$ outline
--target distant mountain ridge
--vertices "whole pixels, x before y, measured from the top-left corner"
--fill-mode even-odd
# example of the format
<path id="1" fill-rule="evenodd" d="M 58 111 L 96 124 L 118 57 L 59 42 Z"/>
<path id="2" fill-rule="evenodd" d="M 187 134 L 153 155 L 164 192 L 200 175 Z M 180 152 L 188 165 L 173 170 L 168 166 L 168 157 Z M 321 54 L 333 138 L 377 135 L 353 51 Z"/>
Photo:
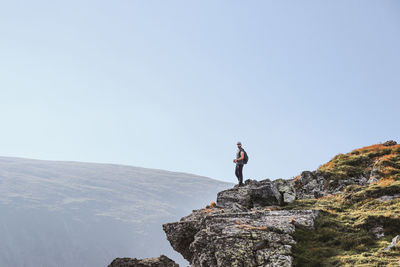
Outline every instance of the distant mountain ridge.
<path id="1" fill-rule="evenodd" d="M 0 234 L 3 240 L 0 245 L 0 266 L 105 266 L 116 256 L 144 257 L 161 253 L 171 256 L 171 252 L 161 228 L 162 223 L 180 218 L 194 207 L 205 205 L 213 200 L 217 192 L 232 186 L 231 184 L 196 175 L 121 165 L 92 163 L 36 160 L 21 158 L 0 157 L 0 212 L 2 219 L 0 223 Z"/>

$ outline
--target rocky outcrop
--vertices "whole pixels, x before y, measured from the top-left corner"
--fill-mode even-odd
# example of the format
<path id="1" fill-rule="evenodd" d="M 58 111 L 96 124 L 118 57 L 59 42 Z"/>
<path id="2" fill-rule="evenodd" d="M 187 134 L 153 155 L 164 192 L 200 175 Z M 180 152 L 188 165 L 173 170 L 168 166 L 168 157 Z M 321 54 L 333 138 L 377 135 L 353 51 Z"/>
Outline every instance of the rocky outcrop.
<path id="1" fill-rule="evenodd" d="M 118 258 L 114 259 L 110 265 L 107 266 L 110 267 L 179 267 L 179 265 L 174 262 L 174 261 L 163 255 L 159 256 L 161 257 L 155 258 L 138 259 L 134 258 Z"/>
<path id="2" fill-rule="evenodd" d="M 309 251 L 318 251 L 321 247 L 326 250 L 325 243 L 333 237 L 326 234 L 336 233 L 338 237 L 334 243 L 329 243 L 327 247 L 336 246 L 337 251 L 347 250 L 362 240 L 370 240 L 372 236 L 379 240 L 394 232 L 391 223 L 396 224 L 396 219 L 386 220 L 387 215 L 370 216 L 368 203 L 363 202 L 368 208 L 358 205 L 357 209 L 363 208 L 365 219 L 353 224 L 361 216 L 352 214 L 352 207 L 362 200 L 376 198 L 372 204 L 383 203 L 395 207 L 394 203 L 400 196 L 396 180 L 400 177 L 400 170 L 395 170 L 400 166 L 399 157 L 400 148 L 395 141 L 389 141 L 382 144 L 358 149 L 346 154 L 339 154 L 315 171 L 305 171 L 295 178 L 287 180 L 281 179 L 273 181 L 266 179 L 261 181 L 247 180 L 243 186 L 238 186 L 218 193 L 217 200 L 203 209 L 195 210 L 189 215 L 176 222 L 164 224 L 163 228 L 172 247 L 195 267 L 240 266 L 292 266 L 293 262 L 298 266 L 326 266 L 318 263 L 331 263 L 331 259 L 326 261 L 308 254 Z M 325 227 L 330 227 L 331 223 L 338 225 L 342 224 L 356 231 L 368 229 L 369 233 L 359 237 L 351 231 L 340 232 L 341 228 L 327 231 Z M 386 250 L 398 249 L 400 237 L 396 236 Z M 137 259 L 121 259 L 121 264 L 139 264 Z M 319 213 L 321 219 L 315 232 L 309 232 L 314 230 L 314 222 Z M 109 265 L 113 266 L 176 266 L 174 265 Z M 295 251 L 295 263 L 292 248 L 296 243 L 294 236 L 297 229 L 296 238 L 298 242 Z M 389 174 L 391 179 L 387 179 L 378 186 L 374 184 L 383 178 L 387 178 Z M 342 212 L 342 221 L 338 220 L 337 212 Z M 303 257 L 300 248 L 304 248 L 307 256 Z M 152 262 L 145 258 L 140 264 Z M 308 240 L 308 234 L 318 238 Z M 308 209 L 295 210 L 300 207 L 308 207 Z M 307 200 L 292 203 L 303 198 Z M 321 213 L 314 209 L 323 209 Z M 390 170 L 383 168 L 390 165 Z M 351 262 L 355 259 L 345 259 Z M 380 263 L 387 263 L 373 259 Z"/>
<path id="3" fill-rule="evenodd" d="M 291 266 L 293 261 L 291 249 L 295 242 L 292 236 L 296 228 L 313 229 L 317 212 L 312 210 L 275 210 L 276 205 L 282 204 L 283 198 L 287 201 L 293 201 L 287 196 L 294 194 L 292 186 L 282 181 L 278 185 L 268 180 L 258 181 L 247 180 L 244 186 L 234 188 L 220 192 L 217 197 L 217 203 L 209 208 L 196 210 L 178 222 L 165 224 L 163 228 L 172 247 L 177 251 L 194 266 Z"/>
<path id="4" fill-rule="evenodd" d="M 296 199 L 317 198 L 329 195 L 333 195 L 341 193 L 346 186 L 355 184 L 358 185 L 366 185 L 369 183 L 368 180 L 371 175 L 367 174 L 356 177 L 349 177 L 345 179 L 337 180 L 327 178 L 321 171 L 317 170 L 312 172 L 308 171 L 303 171 L 299 177 L 293 180 L 295 189 Z"/>
<path id="5" fill-rule="evenodd" d="M 281 196 L 280 201 L 280 205 L 288 204 L 292 202 L 296 199 L 296 192 L 295 183 L 293 179 L 289 180 L 279 179 L 278 180 L 274 180 L 273 182 Z"/>
<path id="6" fill-rule="evenodd" d="M 271 205 L 283 205 L 288 204 L 297 199 L 317 198 L 333 194 L 341 193 L 346 186 L 354 184 L 361 185 L 366 185 L 369 183 L 368 179 L 372 174 L 365 174 L 365 176 L 353 177 L 349 177 L 345 179 L 335 180 L 325 177 L 323 172 L 318 170 L 314 171 L 304 171 L 297 177 L 289 180 L 279 179 L 272 181 L 266 179 L 261 181 L 251 180 L 245 180 L 245 186 L 240 187 L 236 186 L 232 189 L 225 190 L 217 194 L 217 207 L 222 208 L 228 208 L 237 211 L 245 211 L 249 209 Z"/>
<path id="7" fill-rule="evenodd" d="M 391 140 L 384 142 L 383 145 L 386 146 L 392 146 L 397 145 L 397 142 L 393 140 Z"/>
<path id="8" fill-rule="evenodd" d="M 339 180 L 335 180 L 325 177 L 323 172 L 317 170 L 312 172 L 304 171 L 298 177 L 288 180 L 279 179 L 274 181 L 268 179 L 260 181 L 246 180 L 244 186 L 239 186 L 219 192 L 217 196 L 217 201 L 205 209 L 195 210 L 189 215 L 183 218 L 178 222 L 163 225 L 164 230 L 171 245 L 177 251 L 194 266 L 291 266 L 293 261 L 291 249 L 295 242 L 292 236 L 297 228 L 313 229 L 314 221 L 318 213 L 312 210 L 277 210 L 277 206 L 283 206 L 292 202 L 297 199 L 318 198 L 333 194 L 339 194 L 346 186 L 354 184 L 367 186 L 369 175 L 348 178 Z M 370 231 L 379 239 L 383 236 L 380 227 Z M 382 197 L 382 201 L 387 199 Z"/>
<path id="9" fill-rule="evenodd" d="M 291 210 L 282 207 L 296 200 L 327 197 L 323 200 L 341 199 L 339 195 L 344 192 L 347 186 L 354 184 L 351 196 L 356 198 L 356 193 L 371 184 L 379 181 L 386 172 L 382 171 L 382 160 L 381 156 L 386 155 L 392 150 L 386 147 L 397 145 L 395 141 L 389 141 L 383 144 L 352 151 L 349 155 L 339 154 L 329 162 L 315 171 L 305 171 L 295 178 L 287 180 L 281 179 L 271 181 L 267 179 L 261 181 L 247 180 L 243 186 L 238 186 L 218 193 L 216 202 L 203 209 L 195 210 L 189 215 L 176 222 L 163 225 L 164 230 L 171 245 L 177 251 L 195 267 L 234 266 L 292 266 L 293 262 L 292 246 L 296 244 L 293 235 L 297 229 L 301 228 L 300 233 L 306 233 L 313 230 L 314 222 L 319 213 L 314 210 Z M 387 233 L 384 223 L 374 223 L 369 230 L 370 234 L 381 240 Z M 378 202 L 388 202 L 398 199 L 398 191 L 392 189 L 376 195 Z M 388 250 L 396 247 L 399 242 L 395 239 Z M 385 165 L 396 166 L 396 162 L 386 161 Z M 328 218 L 326 214 L 321 214 L 322 218 Z M 303 242 L 297 234 L 296 239 Z M 297 265 L 302 259 L 297 258 Z"/>
<path id="10" fill-rule="evenodd" d="M 235 208 L 243 210 L 259 207 L 270 205 L 279 205 L 281 201 L 281 197 L 279 192 L 277 188 L 274 183 L 267 179 L 259 182 L 254 180 L 245 180 L 245 186 L 237 187 L 239 186 L 234 187 L 234 188 L 219 192 L 217 196 L 217 207 L 224 208 Z"/>
<path id="11" fill-rule="evenodd" d="M 180 222 L 165 224 L 163 228 L 173 248 L 180 253 L 194 266 L 292 266 L 291 246 L 296 243 L 292 237 L 296 227 L 312 229 L 314 225 L 314 219 L 317 215 L 317 211 L 305 210 L 276 211 L 265 209 L 257 209 L 247 212 L 226 212 L 222 209 L 215 208 L 210 211 L 206 209 L 197 210 L 187 217 L 182 218 Z"/>

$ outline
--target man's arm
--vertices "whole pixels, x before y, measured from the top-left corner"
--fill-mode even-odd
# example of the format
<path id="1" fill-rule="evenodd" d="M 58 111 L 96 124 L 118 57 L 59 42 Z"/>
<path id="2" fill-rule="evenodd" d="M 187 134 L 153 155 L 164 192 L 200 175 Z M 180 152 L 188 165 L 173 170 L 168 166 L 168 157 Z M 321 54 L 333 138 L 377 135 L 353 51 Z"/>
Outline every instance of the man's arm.
<path id="1" fill-rule="evenodd" d="M 236 162 L 244 159 L 244 153 L 243 150 L 240 154 L 240 158 L 234 160 L 234 163 L 236 163 Z"/>

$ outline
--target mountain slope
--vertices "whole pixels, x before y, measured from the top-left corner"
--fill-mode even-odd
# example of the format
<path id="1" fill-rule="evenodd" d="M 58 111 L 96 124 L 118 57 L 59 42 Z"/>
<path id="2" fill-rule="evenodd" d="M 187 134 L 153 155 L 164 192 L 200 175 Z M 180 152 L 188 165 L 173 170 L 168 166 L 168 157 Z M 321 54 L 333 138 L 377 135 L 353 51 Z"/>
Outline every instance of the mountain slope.
<path id="1" fill-rule="evenodd" d="M 326 188 L 333 187 L 341 187 L 343 191 L 315 199 L 305 199 L 296 201 L 290 204 L 286 209 L 316 209 L 321 211 L 316 223 L 316 230 L 311 232 L 302 230 L 296 232 L 297 245 L 294 249 L 295 261 L 296 266 L 400 266 L 400 252 L 399 248 L 392 250 L 385 249 L 396 235 L 400 235 L 400 146 L 392 141 L 356 149 L 349 153 L 337 155 L 330 161 L 319 168 L 320 174 L 326 178 Z"/>
<path id="2" fill-rule="evenodd" d="M 194 211 L 177 222 L 164 224 L 163 227 L 171 246 L 188 260 L 192 266 L 299 266 L 399 266 L 400 262 L 400 145 L 393 141 L 389 141 L 382 144 L 357 149 L 349 153 L 338 155 L 315 171 L 305 171 L 295 178 L 287 180 L 282 179 L 271 181 L 267 179 L 262 181 L 246 180 L 244 186 L 231 188 L 218 193 L 216 203 Z"/>
<path id="3" fill-rule="evenodd" d="M 167 254 L 180 261 L 171 251 L 161 230 L 161 224 L 179 218 L 196 206 L 202 206 L 212 201 L 218 191 L 231 186 L 230 184 L 195 175 L 111 164 L 103 164 L 72 162 L 62 162 L 0 157 L 0 211 L 2 219 L 0 223 L 0 234 L 2 238 L 0 245 L 0 266 L 106 266 L 113 258 L 122 256 L 145 257 L 157 254 Z"/>

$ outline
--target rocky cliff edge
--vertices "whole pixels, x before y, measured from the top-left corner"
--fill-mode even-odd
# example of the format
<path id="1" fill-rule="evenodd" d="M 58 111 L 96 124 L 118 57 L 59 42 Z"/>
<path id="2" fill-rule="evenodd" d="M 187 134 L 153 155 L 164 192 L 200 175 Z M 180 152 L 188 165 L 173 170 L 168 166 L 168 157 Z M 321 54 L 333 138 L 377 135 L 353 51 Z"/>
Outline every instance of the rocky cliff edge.
<path id="1" fill-rule="evenodd" d="M 232 188 L 218 193 L 217 200 L 205 208 L 196 210 L 178 222 L 164 224 L 163 228 L 172 247 L 194 266 L 208 267 L 217 266 L 331 266 L 356 265 L 363 262 L 388 265 L 400 263 L 400 255 L 396 246 L 386 249 L 393 237 L 399 234 L 400 224 L 400 145 L 393 141 L 356 150 L 346 154 L 338 155 L 314 172 L 306 171 L 292 179 L 271 181 L 267 179 L 261 181 L 247 180 L 244 186 Z M 380 209 L 382 203 L 391 209 L 384 214 L 369 212 L 374 208 Z M 382 255 L 387 256 L 383 261 Z"/>

